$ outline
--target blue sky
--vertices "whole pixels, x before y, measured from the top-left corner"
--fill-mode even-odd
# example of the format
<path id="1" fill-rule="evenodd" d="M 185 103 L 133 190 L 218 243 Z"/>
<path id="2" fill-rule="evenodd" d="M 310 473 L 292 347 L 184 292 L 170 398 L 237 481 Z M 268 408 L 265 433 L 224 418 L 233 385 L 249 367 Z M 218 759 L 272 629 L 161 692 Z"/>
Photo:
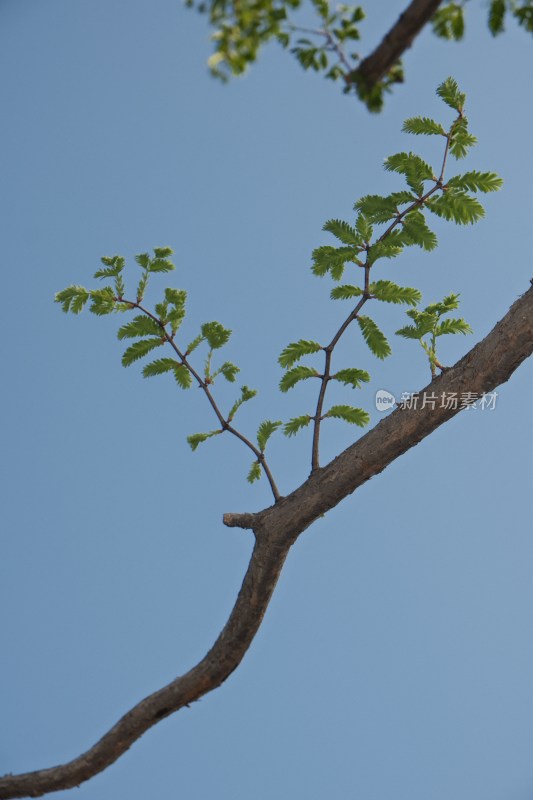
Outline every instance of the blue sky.
<path id="1" fill-rule="evenodd" d="M 124 254 L 136 278 L 133 254 L 167 244 L 175 249 L 176 272 L 158 283 L 188 289 L 190 302 L 184 335 L 192 339 L 202 321 L 216 319 L 234 330 L 226 355 L 242 368 L 242 381 L 261 392 L 240 414 L 241 428 L 251 435 L 264 417 L 285 419 L 311 410 L 316 398 L 305 384 L 281 396 L 277 355 L 290 340 L 331 337 L 345 310 L 328 300 L 330 282 L 311 276 L 310 251 L 331 241 L 320 229 L 329 217 L 350 218 L 353 202 L 362 195 L 400 187 L 380 166 L 386 155 L 419 145 L 427 159 L 440 154 L 400 133 L 402 120 L 417 113 L 450 119 L 434 88 L 451 73 L 468 95 L 468 115 L 479 140 L 467 168 L 497 170 L 505 180 L 504 191 L 486 198 L 487 217 L 473 229 L 437 225 L 441 245 L 434 254 L 410 253 L 385 266 L 379 276 L 419 287 L 428 303 L 456 290 L 475 336 L 445 342 L 442 359 L 451 364 L 487 333 L 529 284 L 531 204 L 528 177 L 532 117 L 527 92 L 531 67 L 529 37 L 510 22 L 505 37 L 490 39 L 482 4 L 470 3 L 466 43 L 446 45 L 425 32 L 406 57 L 407 79 L 375 117 L 329 82 L 308 74 L 272 44 L 248 76 L 223 87 L 209 77 L 204 66 L 210 51 L 206 21 L 174 1 L 1 0 L 0 20 L 3 265 L 2 517 L 0 584 L 3 642 L 1 696 L 0 772 L 32 770 L 69 760 L 91 745 L 130 706 L 194 664 L 212 644 L 236 596 L 251 550 L 250 533 L 222 527 L 223 512 L 260 509 L 271 502 L 266 481 L 249 488 L 245 480 L 250 458 L 238 442 L 219 437 L 191 454 L 185 435 L 214 427 L 206 405 L 194 390 L 181 394 L 166 377 L 143 382 L 139 367 L 121 368 L 116 318 L 66 317 L 53 302 L 54 293 L 72 283 L 89 284 L 103 254 Z M 533 668 L 530 497 L 530 432 L 531 364 L 525 364 L 499 392 L 495 411 L 461 413 L 318 522 L 297 542 L 263 626 L 239 670 L 217 691 L 148 732 L 118 763 L 65 798 L 165 798 L 389 800 L 524 800 L 533 796 Z M 359 399 L 376 420 L 374 390 L 413 391 L 428 383 L 427 365 L 415 346 L 391 336 L 405 322 L 402 309 L 387 309 L 379 319 L 392 340 L 394 356 L 381 364 L 368 355 L 354 332 L 342 351 L 349 364 L 370 370 L 373 382 Z M 298 486 L 308 474 L 310 442 L 305 432 L 295 440 L 273 439 L 269 457 L 283 494 Z M 403 2 L 374 2 L 360 50 L 367 53 L 401 10 Z M 349 425 L 331 421 L 322 453 L 326 461 L 352 442 L 355 434 Z M 222 387 L 221 404 L 231 403 L 234 395 Z"/>

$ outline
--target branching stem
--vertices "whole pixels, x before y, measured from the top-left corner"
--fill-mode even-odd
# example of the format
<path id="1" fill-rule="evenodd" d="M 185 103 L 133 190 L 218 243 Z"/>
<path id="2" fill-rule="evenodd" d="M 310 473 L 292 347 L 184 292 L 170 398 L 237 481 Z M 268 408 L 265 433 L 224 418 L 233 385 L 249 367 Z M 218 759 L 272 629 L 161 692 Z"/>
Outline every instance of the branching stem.
<path id="1" fill-rule="evenodd" d="M 244 435 L 231 425 L 229 419 L 226 419 L 220 410 L 207 383 L 193 367 L 186 356 L 175 343 L 174 336 L 168 333 L 164 324 L 157 316 L 153 314 L 139 302 L 133 302 L 119 298 L 121 302 L 125 302 L 133 308 L 136 308 L 156 323 L 161 329 L 162 334 L 167 342 L 172 348 L 178 357 L 181 363 L 189 372 L 203 391 L 217 418 L 223 431 L 227 431 L 240 440 L 247 448 L 251 450 L 264 471 L 270 486 L 275 502 L 279 501 L 281 496 L 267 462 L 264 454 Z"/>

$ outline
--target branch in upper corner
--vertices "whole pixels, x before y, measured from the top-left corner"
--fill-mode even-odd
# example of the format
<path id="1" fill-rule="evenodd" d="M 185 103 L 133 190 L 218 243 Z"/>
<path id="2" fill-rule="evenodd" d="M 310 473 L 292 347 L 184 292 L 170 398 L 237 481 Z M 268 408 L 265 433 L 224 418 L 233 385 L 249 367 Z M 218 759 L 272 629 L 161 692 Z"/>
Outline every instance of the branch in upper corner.
<path id="1" fill-rule="evenodd" d="M 414 39 L 435 13 L 442 0 L 413 0 L 400 16 L 395 24 L 388 32 L 379 45 L 369 56 L 364 59 L 355 71 L 346 76 L 347 88 L 354 84 L 359 95 L 367 104 L 370 110 L 379 111 L 383 104 L 383 92 L 393 83 L 403 82 L 403 73 L 398 62 L 403 53 L 411 46 Z"/>

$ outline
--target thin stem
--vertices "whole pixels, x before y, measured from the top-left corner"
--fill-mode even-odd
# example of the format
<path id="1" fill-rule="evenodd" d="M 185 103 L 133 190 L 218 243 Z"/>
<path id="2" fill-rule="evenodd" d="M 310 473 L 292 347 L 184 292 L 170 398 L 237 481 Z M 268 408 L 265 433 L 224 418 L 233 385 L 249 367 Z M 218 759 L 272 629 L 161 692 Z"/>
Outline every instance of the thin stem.
<path id="1" fill-rule="evenodd" d="M 220 424 L 223 431 L 228 431 L 242 442 L 251 450 L 263 469 L 270 485 L 275 501 L 279 501 L 281 496 L 264 455 L 250 440 L 231 425 L 221 412 L 207 384 L 190 363 L 185 354 L 180 351 L 173 338 L 167 331 L 161 320 L 138 302 L 129 301 L 118 298 L 132 307 L 138 309 L 152 320 L 159 326 L 166 341 L 171 346 L 183 365 L 193 377 L 206 396 Z"/>

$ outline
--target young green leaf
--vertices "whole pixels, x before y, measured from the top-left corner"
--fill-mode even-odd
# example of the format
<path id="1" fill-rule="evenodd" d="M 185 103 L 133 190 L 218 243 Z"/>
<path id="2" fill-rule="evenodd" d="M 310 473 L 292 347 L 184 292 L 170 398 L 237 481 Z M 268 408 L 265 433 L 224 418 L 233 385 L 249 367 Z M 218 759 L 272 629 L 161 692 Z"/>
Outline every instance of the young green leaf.
<path id="1" fill-rule="evenodd" d="M 435 329 L 435 335 L 440 336 L 446 334 L 454 334 L 461 333 L 466 335 L 473 332 L 469 324 L 465 320 L 456 318 L 449 318 L 440 322 Z"/>
<path id="2" fill-rule="evenodd" d="M 331 407 L 324 417 L 328 417 L 341 419 L 351 424 L 355 424 L 361 427 L 363 427 L 369 423 L 370 417 L 368 413 L 362 409 L 345 405 L 336 405 Z"/>
<path id="3" fill-rule="evenodd" d="M 90 292 L 91 304 L 90 309 L 91 313 L 100 316 L 106 315 L 114 312 L 115 310 L 116 298 L 112 287 L 107 286 L 99 290 L 93 290 Z"/>
<path id="4" fill-rule="evenodd" d="M 398 304 L 405 304 L 415 306 L 420 302 L 422 296 L 419 290 L 409 287 L 402 287 L 388 280 L 381 280 L 371 284 L 369 288 L 370 292 L 376 299 L 386 302 Z"/>
<path id="5" fill-rule="evenodd" d="M 135 260 L 140 267 L 148 271 L 150 264 L 150 257 L 148 253 L 144 253 L 135 255 Z"/>
<path id="6" fill-rule="evenodd" d="M 391 197 L 386 197 L 379 195 L 366 195 L 355 203 L 354 208 L 360 212 L 366 220 L 372 223 L 384 223 L 393 219 L 398 215 L 397 205 Z M 364 237 L 366 241 L 371 237 Z"/>
<path id="7" fill-rule="evenodd" d="M 173 304 L 178 307 L 184 306 L 187 298 L 187 293 L 185 290 L 181 290 L 173 288 L 165 288 L 165 299 L 168 303 Z"/>
<path id="8" fill-rule="evenodd" d="M 201 443 L 214 436 L 222 433 L 222 430 L 217 430 L 206 433 L 198 433 L 187 436 L 187 441 L 191 447 L 192 451 L 195 451 L 199 445 Z"/>
<path id="9" fill-rule="evenodd" d="M 206 339 L 209 345 L 213 349 L 218 349 L 225 345 L 229 339 L 231 334 L 231 330 L 224 328 L 219 322 L 213 321 L 214 322 L 204 323 L 201 327 L 202 336 Z"/>
<path id="10" fill-rule="evenodd" d="M 449 77 L 438 87 L 436 93 L 445 103 L 453 109 L 459 112 L 462 112 L 466 99 L 466 95 L 460 92 L 457 83 L 453 78 Z"/>
<path id="11" fill-rule="evenodd" d="M 232 406 L 228 415 L 227 421 L 231 422 L 240 406 L 251 399 L 257 394 L 257 390 L 253 390 L 245 385 L 241 387 L 241 396 Z"/>
<path id="12" fill-rule="evenodd" d="M 355 225 L 355 229 L 363 241 L 367 243 L 371 240 L 373 233 L 373 229 L 368 218 L 366 217 L 364 213 L 360 212 L 357 217 Z M 356 208 L 357 204 L 353 207 Z"/>
<path id="13" fill-rule="evenodd" d="M 438 216 L 450 221 L 454 221 L 458 224 L 473 224 L 485 215 L 484 209 L 477 199 L 463 192 L 454 190 L 450 190 L 436 198 L 432 198 L 427 202 L 427 208 Z"/>
<path id="14" fill-rule="evenodd" d="M 154 252 L 156 259 L 165 259 L 169 257 L 174 252 L 172 248 L 168 247 L 163 247 L 161 248 L 154 248 Z"/>
<path id="15" fill-rule="evenodd" d="M 120 340 L 131 338 L 147 336 L 155 336 L 162 337 L 162 329 L 157 322 L 146 315 L 142 314 L 136 316 L 127 323 L 120 327 L 117 333 L 117 338 Z"/>
<path id="16" fill-rule="evenodd" d="M 504 31 L 504 21 L 506 10 L 505 0 L 491 0 L 489 12 L 488 25 L 489 29 L 494 37 Z"/>
<path id="17" fill-rule="evenodd" d="M 436 235 L 427 225 L 423 213 L 418 210 L 414 210 L 405 216 L 403 220 L 403 236 L 406 237 L 409 244 L 416 245 L 427 251 L 431 251 L 437 246 L 438 242 Z"/>
<path id="18" fill-rule="evenodd" d="M 282 425 L 282 421 L 276 421 L 264 420 L 259 426 L 257 433 L 257 441 L 259 449 L 264 452 L 267 443 L 271 435 Z"/>
<path id="19" fill-rule="evenodd" d="M 192 340 L 187 347 L 186 351 L 186 355 L 188 355 L 194 351 L 198 346 L 201 343 L 205 340 L 205 337 L 201 334 L 200 334 Z"/>
<path id="20" fill-rule="evenodd" d="M 175 270 L 175 265 L 171 261 L 167 259 L 156 258 L 150 261 L 149 271 L 153 273 L 165 273 Z"/>
<path id="21" fill-rule="evenodd" d="M 257 460 L 252 463 L 249 472 L 247 476 L 247 481 L 251 484 L 260 479 L 261 477 L 261 468 L 259 463 Z"/>
<path id="22" fill-rule="evenodd" d="M 351 299 L 354 297 L 360 296 L 363 294 L 363 290 L 359 287 L 350 285 L 341 285 L 335 287 L 331 290 L 330 295 L 331 299 Z"/>
<path id="23" fill-rule="evenodd" d="M 287 422 L 284 426 L 283 433 L 288 437 L 294 436 L 303 428 L 308 426 L 312 419 L 312 417 L 308 415 L 304 415 L 292 419 Z"/>
<path id="24" fill-rule="evenodd" d="M 361 239 L 355 229 L 350 226 L 347 222 L 334 219 L 324 223 L 323 230 L 330 232 L 337 238 L 346 245 L 359 246 L 362 244 Z"/>
<path id="25" fill-rule="evenodd" d="M 63 312 L 67 313 L 69 312 L 76 314 L 80 313 L 90 297 L 90 292 L 82 286 L 77 285 L 73 285 L 55 294 L 55 302 L 61 303 Z"/>
<path id="26" fill-rule="evenodd" d="M 497 174 L 488 172 L 483 173 L 475 170 L 463 174 L 455 176 L 449 179 L 446 186 L 461 190 L 478 191 L 485 193 L 497 191 L 503 186 L 503 180 Z"/>
<path id="27" fill-rule="evenodd" d="M 367 264 L 372 265 L 380 258 L 392 258 L 396 257 L 402 253 L 405 244 L 402 240 L 403 231 L 394 231 L 384 239 L 376 241 L 368 250 L 367 259 Z"/>
<path id="28" fill-rule="evenodd" d="M 282 392 L 286 392 L 291 388 L 292 388 L 300 381 L 313 377 L 320 377 L 320 375 L 316 369 L 300 365 L 293 368 L 284 374 L 279 383 L 279 387 Z"/>
<path id="29" fill-rule="evenodd" d="M 336 248 L 331 246 L 326 245 L 315 249 L 312 254 L 313 261 L 312 270 L 313 274 L 321 277 L 325 275 L 329 272 L 334 280 L 340 280 L 347 262 L 356 262 L 357 254 L 360 251 L 352 246 L 348 246 Z"/>
<path id="30" fill-rule="evenodd" d="M 427 180 L 435 180 L 433 169 L 420 157 L 412 153 L 401 152 L 387 158 L 384 163 L 384 166 L 387 171 L 393 171 L 404 175 L 409 186 L 417 195 L 421 196 L 424 190 L 423 182 Z"/>
<path id="31" fill-rule="evenodd" d="M 184 364 L 178 364 L 173 370 L 175 379 L 177 384 L 183 389 L 187 389 L 191 387 L 192 383 L 192 378 L 191 374 L 187 368 Z"/>
<path id="32" fill-rule="evenodd" d="M 468 121 L 463 117 L 454 124 L 452 134 L 450 140 L 450 153 L 457 159 L 462 159 L 467 155 L 469 148 L 475 145 L 477 141 L 476 137 L 468 132 Z"/>
<path id="33" fill-rule="evenodd" d="M 306 355 L 316 353 L 323 349 L 317 342 L 302 339 L 297 342 L 291 343 L 283 350 L 278 359 L 280 366 L 284 368 L 288 368 L 292 367 L 294 363 Z"/>
<path id="34" fill-rule="evenodd" d="M 333 379 L 341 382 L 346 385 L 350 385 L 354 388 L 360 388 L 362 383 L 366 383 L 370 381 L 370 376 L 367 371 L 354 368 L 347 368 L 339 371 L 330 377 Z"/>
<path id="35" fill-rule="evenodd" d="M 164 374 L 175 369 L 181 365 L 174 358 L 166 357 L 154 361 L 145 365 L 142 372 L 144 378 Z"/>
<path id="36" fill-rule="evenodd" d="M 408 133 L 418 135 L 441 135 L 446 136 L 446 132 L 441 124 L 427 117 L 413 117 L 406 120 L 403 124 L 402 131 Z"/>
<path id="37" fill-rule="evenodd" d="M 122 357 L 122 365 L 126 367 L 148 354 L 152 350 L 164 344 L 164 339 L 158 338 L 151 338 L 147 339 L 143 339 L 135 342 L 127 348 Z"/>
<path id="38" fill-rule="evenodd" d="M 369 348 L 377 358 L 382 359 L 390 355 L 391 351 L 390 345 L 384 335 L 373 320 L 365 316 L 358 316 L 357 320 L 365 340 Z"/>
<path id="39" fill-rule="evenodd" d="M 138 303 L 142 302 L 147 286 L 149 278 L 149 272 L 145 271 L 140 280 L 137 288 L 136 297 Z"/>
<path id="40" fill-rule="evenodd" d="M 240 370 L 237 366 L 230 362 L 224 362 L 216 374 L 221 373 L 228 382 L 235 382 L 236 377 Z"/>

